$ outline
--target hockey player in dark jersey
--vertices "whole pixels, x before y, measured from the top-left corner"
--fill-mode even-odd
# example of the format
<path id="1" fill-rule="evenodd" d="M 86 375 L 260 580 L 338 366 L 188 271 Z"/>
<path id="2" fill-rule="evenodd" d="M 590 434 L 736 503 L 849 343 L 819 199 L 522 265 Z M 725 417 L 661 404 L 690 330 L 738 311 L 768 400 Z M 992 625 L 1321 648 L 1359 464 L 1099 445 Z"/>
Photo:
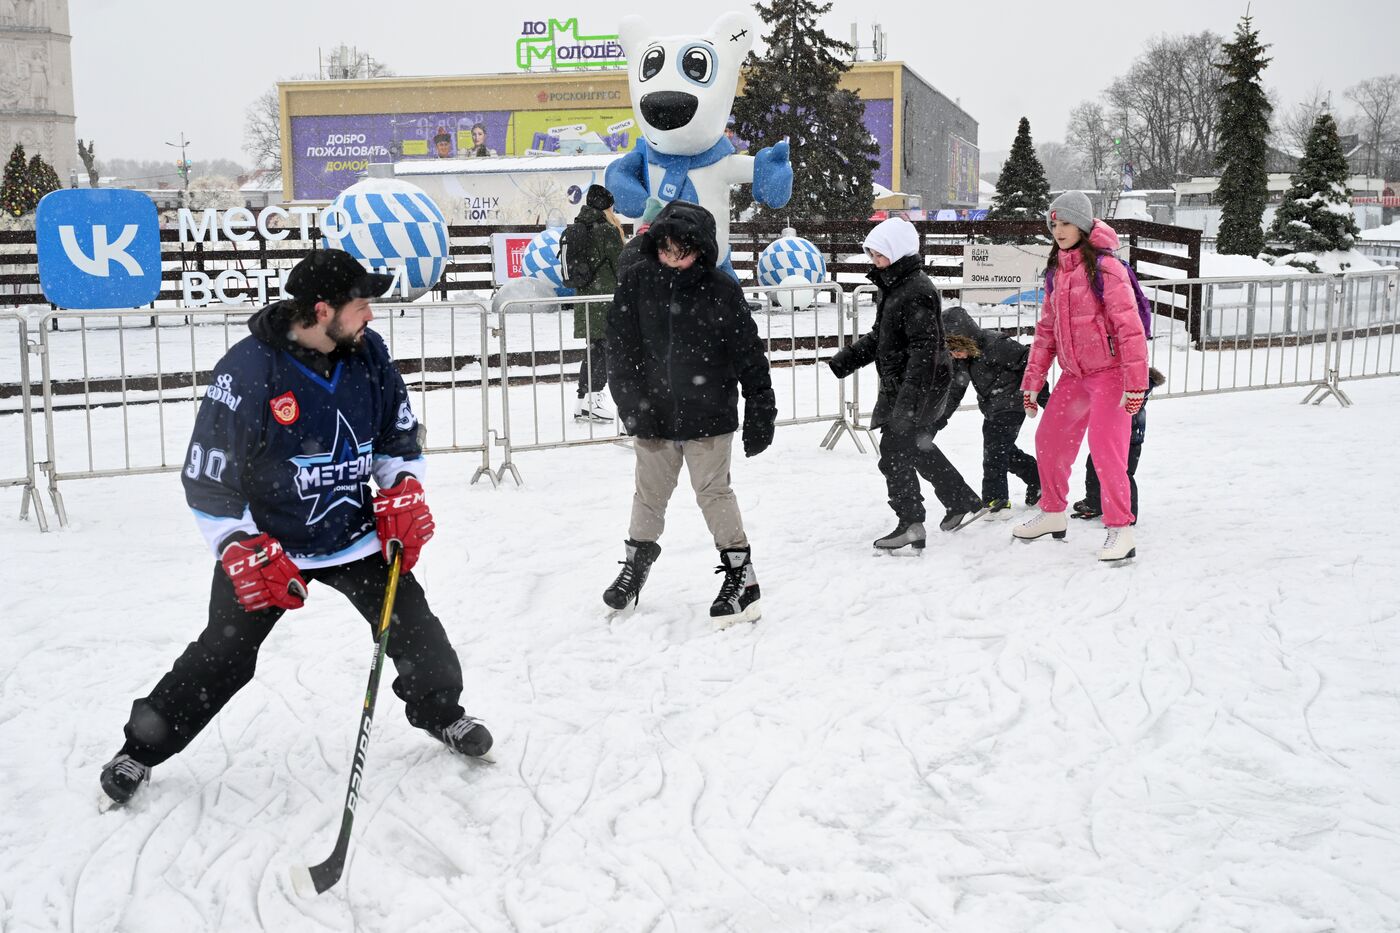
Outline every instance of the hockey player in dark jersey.
<path id="1" fill-rule="evenodd" d="M 252 335 L 239 342 L 218 362 L 197 416 L 182 478 L 187 500 L 216 559 L 206 628 L 146 697 L 134 701 L 121 752 L 102 769 L 101 784 L 109 806 L 125 804 L 149 778 L 149 770 L 181 751 L 253 676 L 259 647 L 286 610 L 300 608 L 316 580 L 341 592 L 374 629 L 384 593 L 391 542 L 402 546 L 402 568 L 387 652 L 399 672 L 392 689 L 404 701 L 408 720 L 460 754 L 483 756 L 493 743 L 485 724 L 465 714 L 458 701 L 463 686 L 460 662 L 411 569 L 435 528 L 422 491 L 425 464 L 406 387 L 381 338 L 366 326 L 374 317 L 368 300 L 387 291 L 391 277 L 369 273 L 350 254 L 336 250 L 318 250 L 292 268 L 283 287 L 289 298 L 262 309 L 248 322 Z"/>

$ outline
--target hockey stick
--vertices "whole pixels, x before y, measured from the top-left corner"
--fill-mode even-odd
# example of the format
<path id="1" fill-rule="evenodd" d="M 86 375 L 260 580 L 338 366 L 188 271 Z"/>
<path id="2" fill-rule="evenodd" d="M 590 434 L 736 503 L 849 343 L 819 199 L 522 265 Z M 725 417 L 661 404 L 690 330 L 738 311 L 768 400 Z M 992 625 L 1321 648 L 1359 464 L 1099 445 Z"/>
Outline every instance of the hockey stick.
<path id="1" fill-rule="evenodd" d="M 379 620 L 378 636 L 368 683 L 338 839 L 330 856 L 321 863 L 310 867 L 293 866 L 290 871 L 294 888 L 301 896 L 312 897 L 324 892 L 337 883 L 341 876 L 346 860 L 355 810 L 359 797 L 359 787 L 364 770 L 378 686 L 389 635 L 391 619 L 400 575 L 402 554 L 401 548 L 395 543 Z"/>

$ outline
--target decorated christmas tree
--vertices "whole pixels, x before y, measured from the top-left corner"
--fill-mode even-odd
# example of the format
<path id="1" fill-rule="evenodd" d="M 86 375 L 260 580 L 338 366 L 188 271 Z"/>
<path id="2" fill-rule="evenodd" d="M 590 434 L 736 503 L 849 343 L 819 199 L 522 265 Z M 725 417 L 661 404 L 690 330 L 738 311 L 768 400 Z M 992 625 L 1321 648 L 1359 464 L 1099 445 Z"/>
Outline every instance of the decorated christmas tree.
<path id="1" fill-rule="evenodd" d="M 1035 153 L 1028 119 L 1022 117 L 1009 155 L 1003 166 L 996 185 L 996 193 L 988 215 L 988 220 L 1031 220 L 1041 218 L 1050 206 L 1050 187 L 1042 164 Z"/>
<path id="2" fill-rule="evenodd" d="M 840 77 L 850 66 L 840 57 L 850 52 L 849 46 L 828 36 L 817 23 L 831 8 L 830 2 L 819 6 L 809 0 L 772 0 L 754 5 L 768 31 L 764 38 L 767 50 L 762 58 L 751 52 L 744 66 L 745 94 L 734 102 L 734 133 L 756 150 L 788 138 L 794 178 L 792 200 L 782 209 L 757 208 L 755 219 L 866 219 L 873 207 L 872 176 L 879 148 L 864 125 L 864 103 L 855 93 L 839 88 Z M 737 202 L 748 205 L 747 191 L 736 195 Z"/>
<path id="3" fill-rule="evenodd" d="M 23 145 L 16 144 L 4 168 L 3 179 L 0 183 L 0 210 L 11 217 L 19 217 L 26 213 L 35 202 L 31 202 L 28 185 L 28 172 Z"/>
<path id="4" fill-rule="evenodd" d="M 29 195 L 32 199 L 27 210 L 34 210 L 44 195 L 63 186 L 55 170 L 36 153 L 29 161 L 26 171 Z"/>

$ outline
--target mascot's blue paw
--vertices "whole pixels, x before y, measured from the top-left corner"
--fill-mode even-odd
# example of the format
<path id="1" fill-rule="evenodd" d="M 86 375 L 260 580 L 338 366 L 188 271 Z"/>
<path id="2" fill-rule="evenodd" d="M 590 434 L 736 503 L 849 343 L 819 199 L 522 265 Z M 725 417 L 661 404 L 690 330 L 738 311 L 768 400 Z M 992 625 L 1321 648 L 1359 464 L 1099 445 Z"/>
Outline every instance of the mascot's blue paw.
<path id="1" fill-rule="evenodd" d="M 753 194 L 754 200 L 770 208 L 780 208 L 786 205 L 791 197 L 793 174 L 790 158 L 790 148 L 788 140 L 784 140 L 761 150 L 754 157 L 754 169 Z"/>

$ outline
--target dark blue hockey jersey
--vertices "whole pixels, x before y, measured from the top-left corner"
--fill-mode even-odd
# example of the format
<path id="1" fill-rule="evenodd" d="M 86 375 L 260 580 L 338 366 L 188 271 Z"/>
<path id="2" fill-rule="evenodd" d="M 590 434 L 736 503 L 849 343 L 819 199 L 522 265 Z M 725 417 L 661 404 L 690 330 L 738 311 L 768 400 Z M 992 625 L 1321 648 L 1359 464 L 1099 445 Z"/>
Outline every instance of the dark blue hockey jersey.
<path id="1" fill-rule="evenodd" d="M 391 486 L 403 472 L 423 478 L 425 465 L 406 388 L 379 335 L 367 329 L 359 348 L 320 358 L 331 370 L 328 377 L 314 370 L 280 334 L 286 331 L 275 304 L 249 322 L 254 334 L 237 343 L 218 363 L 198 413 L 182 478 L 189 504 L 204 535 L 217 556 L 223 543 L 236 532 L 267 533 L 280 541 L 288 555 L 302 568 L 343 564 L 379 550 L 372 509 L 371 477 L 381 487 Z"/>

